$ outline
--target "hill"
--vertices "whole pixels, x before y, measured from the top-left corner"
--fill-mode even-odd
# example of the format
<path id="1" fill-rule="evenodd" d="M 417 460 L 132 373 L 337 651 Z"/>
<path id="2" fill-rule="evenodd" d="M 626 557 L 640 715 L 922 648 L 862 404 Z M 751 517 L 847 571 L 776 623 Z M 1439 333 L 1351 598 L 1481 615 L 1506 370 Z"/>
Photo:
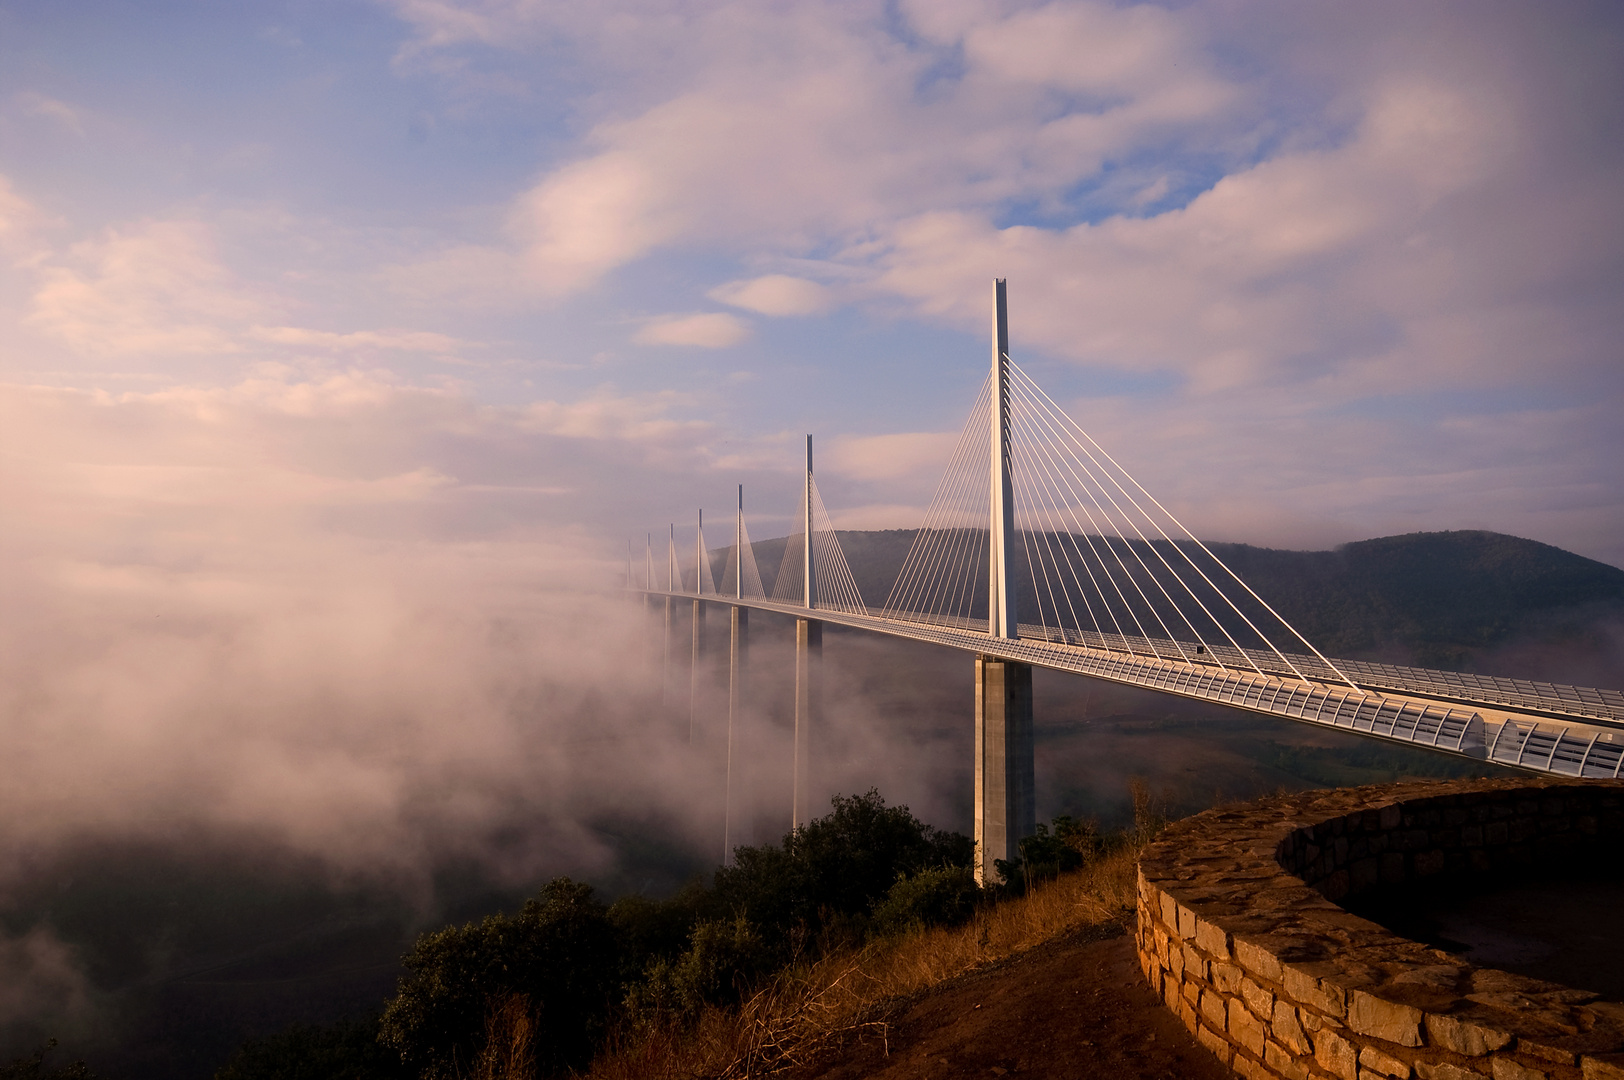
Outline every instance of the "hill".
<path id="1" fill-rule="evenodd" d="M 1376 659 L 1447 669 L 1591 682 L 1624 672 L 1624 570 L 1539 542 L 1487 531 L 1455 531 L 1405 534 L 1350 543 L 1328 551 L 1300 551 L 1221 543 L 1208 546 L 1327 655 Z M 839 539 L 866 602 L 882 605 L 914 539 L 915 530 L 841 531 Z M 778 538 L 755 543 L 756 558 L 770 590 L 787 542 Z M 714 552 L 718 580 L 728 552 Z M 1557 647 L 1568 653 L 1564 659 L 1552 655 Z"/>

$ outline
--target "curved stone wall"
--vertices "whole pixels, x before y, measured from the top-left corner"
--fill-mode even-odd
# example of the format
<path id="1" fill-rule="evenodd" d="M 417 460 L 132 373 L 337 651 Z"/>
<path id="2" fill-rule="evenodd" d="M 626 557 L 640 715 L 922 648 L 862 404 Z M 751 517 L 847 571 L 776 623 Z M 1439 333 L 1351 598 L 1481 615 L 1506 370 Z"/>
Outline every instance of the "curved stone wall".
<path id="1" fill-rule="evenodd" d="M 1313 792 L 1275 798 L 1240 809 L 1210 811 L 1172 826 L 1140 859 L 1137 951 L 1146 977 L 1201 1043 L 1244 1078 L 1458 1080 L 1624 1080 L 1624 1006 L 1590 993 L 1473 964 L 1402 938 L 1334 903 L 1357 891 L 1445 874 L 1524 872 L 1542 863 L 1617 858 L 1624 846 L 1624 783 L 1520 780 L 1430 782 Z"/>

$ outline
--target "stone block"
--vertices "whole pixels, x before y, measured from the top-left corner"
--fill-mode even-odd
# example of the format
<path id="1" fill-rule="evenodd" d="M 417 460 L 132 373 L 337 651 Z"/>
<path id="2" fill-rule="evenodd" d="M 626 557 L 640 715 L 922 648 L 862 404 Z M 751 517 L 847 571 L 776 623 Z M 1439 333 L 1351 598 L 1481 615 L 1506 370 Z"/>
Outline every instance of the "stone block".
<path id="1" fill-rule="evenodd" d="M 1358 1059 L 1362 1080 L 1367 1073 L 1382 1077 L 1398 1078 L 1398 1080 L 1407 1080 L 1412 1074 L 1411 1066 L 1406 1062 L 1374 1047 L 1366 1047 L 1360 1049 Z"/>
<path id="2" fill-rule="evenodd" d="M 1583 1080 L 1624 1080 L 1624 1054 L 1585 1055 L 1580 1064 Z"/>
<path id="3" fill-rule="evenodd" d="M 1276 1080 L 1275 1076 L 1261 1061 L 1251 1058 L 1239 1051 L 1235 1051 L 1230 1062 L 1230 1068 L 1239 1076 L 1247 1080 Z"/>
<path id="4" fill-rule="evenodd" d="M 1399 884 L 1404 882 L 1407 878 L 1404 855 L 1400 852 L 1390 851 L 1382 854 L 1380 858 L 1380 879 L 1383 884 Z"/>
<path id="5" fill-rule="evenodd" d="M 1520 1054 L 1562 1065 L 1572 1065 L 1582 1056 L 1595 1055 L 1604 1058 L 1607 1054 L 1624 1053 L 1624 1032 L 1614 1023 L 1596 1023 L 1589 1031 L 1581 1032 L 1564 1023 L 1562 1015 L 1548 1010 L 1543 1013 L 1531 1010 L 1533 1016 L 1543 1020 L 1550 1026 L 1566 1031 L 1551 1030 L 1540 1034 L 1521 1032 L 1516 1047 Z"/>
<path id="6" fill-rule="evenodd" d="M 1397 804 L 1385 807 L 1380 810 L 1379 827 L 1384 831 L 1391 831 L 1397 829 L 1402 821 L 1402 807 Z"/>
<path id="7" fill-rule="evenodd" d="M 1184 981 L 1181 985 L 1181 995 L 1193 1008 L 1199 1000 L 1201 989 L 1197 983 L 1190 981 Z"/>
<path id="8" fill-rule="evenodd" d="M 1227 1031 L 1232 1041 L 1251 1052 L 1256 1057 L 1262 1058 L 1265 1035 L 1262 1023 L 1253 1015 L 1239 998 L 1230 998 L 1228 1002 Z"/>
<path id="9" fill-rule="evenodd" d="M 1357 892 L 1374 886 L 1379 881 L 1379 861 L 1373 855 L 1353 861 L 1348 868 L 1351 892 Z"/>
<path id="10" fill-rule="evenodd" d="M 1231 962 L 1213 961 L 1209 963 L 1210 981 L 1225 995 L 1239 995 L 1244 977 L 1239 966 Z"/>
<path id="11" fill-rule="evenodd" d="M 1215 960 L 1226 960 L 1230 958 L 1229 935 L 1210 921 L 1198 919 L 1195 930 L 1195 944 Z"/>
<path id="12" fill-rule="evenodd" d="M 1483 1080 L 1486 1074 L 1450 1063 L 1439 1063 L 1419 1061 L 1416 1064 L 1416 1075 L 1422 1080 Z"/>
<path id="13" fill-rule="evenodd" d="M 1436 875 L 1446 870 L 1446 857 L 1444 851 L 1437 849 L 1416 852 L 1413 857 L 1414 872 L 1417 877 L 1427 877 Z"/>
<path id="14" fill-rule="evenodd" d="M 1224 996 L 1208 988 L 1201 993 L 1198 1007 L 1203 1017 L 1216 1031 L 1223 1032 L 1226 1026 L 1227 1000 Z"/>
<path id="15" fill-rule="evenodd" d="M 1266 1042 L 1264 1059 L 1267 1066 L 1277 1074 L 1287 1080 L 1306 1080 L 1308 1073 L 1308 1067 L 1303 1061 L 1279 1044 L 1273 1041 Z"/>
<path id="16" fill-rule="evenodd" d="M 1493 845 L 1503 845 L 1509 842 L 1509 829 L 1507 823 L 1503 821 L 1493 821 L 1485 828 L 1485 838 L 1487 843 Z"/>
<path id="17" fill-rule="evenodd" d="M 1358 1080 L 1357 1052 L 1355 1046 L 1336 1032 L 1326 1028 L 1315 1034 L 1314 1043 L 1314 1061 L 1340 1080 Z"/>
<path id="18" fill-rule="evenodd" d="M 1182 945 L 1183 966 L 1185 973 L 1185 978 L 1198 978 L 1204 980 L 1208 978 L 1207 961 L 1187 942 Z"/>
<path id="19" fill-rule="evenodd" d="M 1192 940 L 1195 935 L 1195 931 L 1198 920 L 1193 912 L 1183 905 L 1177 905 L 1177 931 L 1179 936 L 1186 941 Z"/>
<path id="20" fill-rule="evenodd" d="M 1159 892 L 1158 898 L 1161 921 L 1170 932 L 1175 932 L 1178 924 L 1177 904 L 1167 892 Z"/>
<path id="21" fill-rule="evenodd" d="M 1193 1005 L 1186 996 L 1181 997 L 1179 1004 L 1178 1014 L 1187 1030 L 1194 1032 L 1198 1026 L 1197 1015 Z"/>
<path id="22" fill-rule="evenodd" d="M 1468 825 L 1461 828 L 1461 844 L 1466 847 L 1477 847 L 1482 845 L 1484 840 L 1483 829 L 1481 825 Z"/>
<path id="23" fill-rule="evenodd" d="M 1278 959 L 1264 948 L 1240 939 L 1234 939 L 1234 956 L 1242 967 L 1256 976 L 1268 982 L 1277 984 L 1281 982 L 1283 974 L 1282 967 Z"/>
<path id="24" fill-rule="evenodd" d="M 1286 995 L 1298 1003 L 1305 1004 L 1339 1020 L 1346 1017 L 1345 1005 L 1341 988 L 1328 984 L 1296 967 L 1286 966 L 1283 981 Z"/>
<path id="25" fill-rule="evenodd" d="M 1275 1038 L 1286 1046 L 1294 1054 L 1305 1055 L 1312 1051 L 1312 1046 L 1299 1021 L 1297 1010 L 1293 1006 L 1282 1000 L 1276 1000 L 1271 1021 L 1271 1029 Z"/>
<path id="26" fill-rule="evenodd" d="M 1463 1016 L 1429 1013 L 1425 1017 L 1427 1041 L 1459 1054 L 1472 1057 L 1486 1055 L 1507 1045 L 1511 1040 L 1511 1034 L 1482 1022 Z"/>
<path id="27" fill-rule="evenodd" d="M 1353 1031 L 1402 1046 L 1414 1047 L 1422 1044 L 1420 1032 L 1424 1014 L 1413 1006 L 1388 1001 L 1362 990 L 1353 990 L 1348 1003 L 1348 1025 Z"/>
<path id="28" fill-rule="evenodd" d="M 1240 984 L 1240 994 L 1247 1007 L 1259 1018 L 1268 1019 L 1273 1012 L 1274 997 L 1272 993 L 1251 979 L 1243 977 Z"/>
<path id="29" fill-rule="evenodd" d="M 1196 1033 L 1198 1042 L 1212 1053 L 1226 1066 L 1230 1064 L 1233 1054 L 1233 1049 L 1226 1039 L 1220 1034 L 1214 1032 L 1202 1024 L 1197 1029 Z"/>
<path id="30" fill-rule="evenodd" d="M 1401 851 L 1413 851 L 1422 850 L 1430 846 L 1431 840 L 1429 832 L 1424 829 L 1410 829 L 1396 835 L 1394 846 Z"/>
<path id="31" fill-rule="evenodd" d="M 1491 1075 L 1494 1080 L 1548 1080 L 1549 1074 L 1542 1069 L 1530 1068 L 1506 1057 L 1496 1057 L 1491 1062 Z"/>

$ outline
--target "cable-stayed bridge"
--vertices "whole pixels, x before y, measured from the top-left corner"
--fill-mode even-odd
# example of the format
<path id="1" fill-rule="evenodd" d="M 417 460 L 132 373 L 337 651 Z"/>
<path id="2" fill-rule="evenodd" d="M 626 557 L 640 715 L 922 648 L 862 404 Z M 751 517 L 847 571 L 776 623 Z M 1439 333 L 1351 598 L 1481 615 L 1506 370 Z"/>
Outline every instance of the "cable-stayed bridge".
<path id="1" fill-rule="evenodd" d="M 648 543 L 641 575 L 628 562 L 627 587 L 665 602 L 667 668 L 677 601 L 691 603 L 690 733 L 697 708 L 706 605 L 723 605 L 730 610 L 728 812 L 723 858 L 732 854 L 739 726 L 743 717 L 750 610 L 778 612 L 797 619 L 793 822 L 808 821 L 810 748 L 821 719 L 821 625 L 833 624 L 960 649 L 975 656 L 975 833 L 978 877 L 987 877 L 1034 829 L 1032 668 L 1041 666 L 1540 773 L 1595 778 L 1624 776 L 1624 692 L 1336 659 L 1322 655 L 1061 409 L 1009 356 L 1004 281 L 995 282 L 992 364 L 975 405 L 896 580 L 884 600 L 872 606 L 861 594 L 815 482 L 810 435 L 797 522 L 768 589 L 745 526 L 742 487 L 721 583 L 715 580 L 700 513 L 690 576 L 671 529 L 662 572 Z"/>

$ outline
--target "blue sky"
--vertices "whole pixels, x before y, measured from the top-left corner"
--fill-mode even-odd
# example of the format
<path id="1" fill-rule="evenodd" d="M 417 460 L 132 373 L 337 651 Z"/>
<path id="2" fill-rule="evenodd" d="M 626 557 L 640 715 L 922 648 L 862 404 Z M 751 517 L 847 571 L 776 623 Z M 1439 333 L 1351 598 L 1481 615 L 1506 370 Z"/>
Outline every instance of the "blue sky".
<path id="1" fill-rule="evenodd" d="M 585 7 L 526 0 L 378 0 L 334 3 L 0 4 L 0 373 L 15 417 L 14 475 L 33 498 L 81 497 L 22 461 L 150 463 L 146 477 L 206 464 L 230 490 L 305 484 L 317 509 L 340 487 L 394 484 L 384 517 L 440 520 L 514 492 L 501 526 L 571 532 L 589 547 L 717 505 L 743 480 L 766 536 L 779 528 L 800 433 L 816 432 L 831 509 L 843 526 L 909 525 L 918 515 L 982 374 L 990 279 L 1009 278 L 1016 357 L 1208 537 L 1304 547 L 1411 529 L 1493 527 L 1624 562 L 1620 451 L 1620 25 L 1612 5 L 1380 4 L 1310 9 L 1287 3 L 615 3 Z M 176 502 L 112 486 L 106 513 L 166 515 Z M 44 453 L 31 425 L 58 408 Z M 198 428 L 206 409 L 227 410 L 232 422 Z M 389 432 L 361 446 L 345 430 Z"/>

